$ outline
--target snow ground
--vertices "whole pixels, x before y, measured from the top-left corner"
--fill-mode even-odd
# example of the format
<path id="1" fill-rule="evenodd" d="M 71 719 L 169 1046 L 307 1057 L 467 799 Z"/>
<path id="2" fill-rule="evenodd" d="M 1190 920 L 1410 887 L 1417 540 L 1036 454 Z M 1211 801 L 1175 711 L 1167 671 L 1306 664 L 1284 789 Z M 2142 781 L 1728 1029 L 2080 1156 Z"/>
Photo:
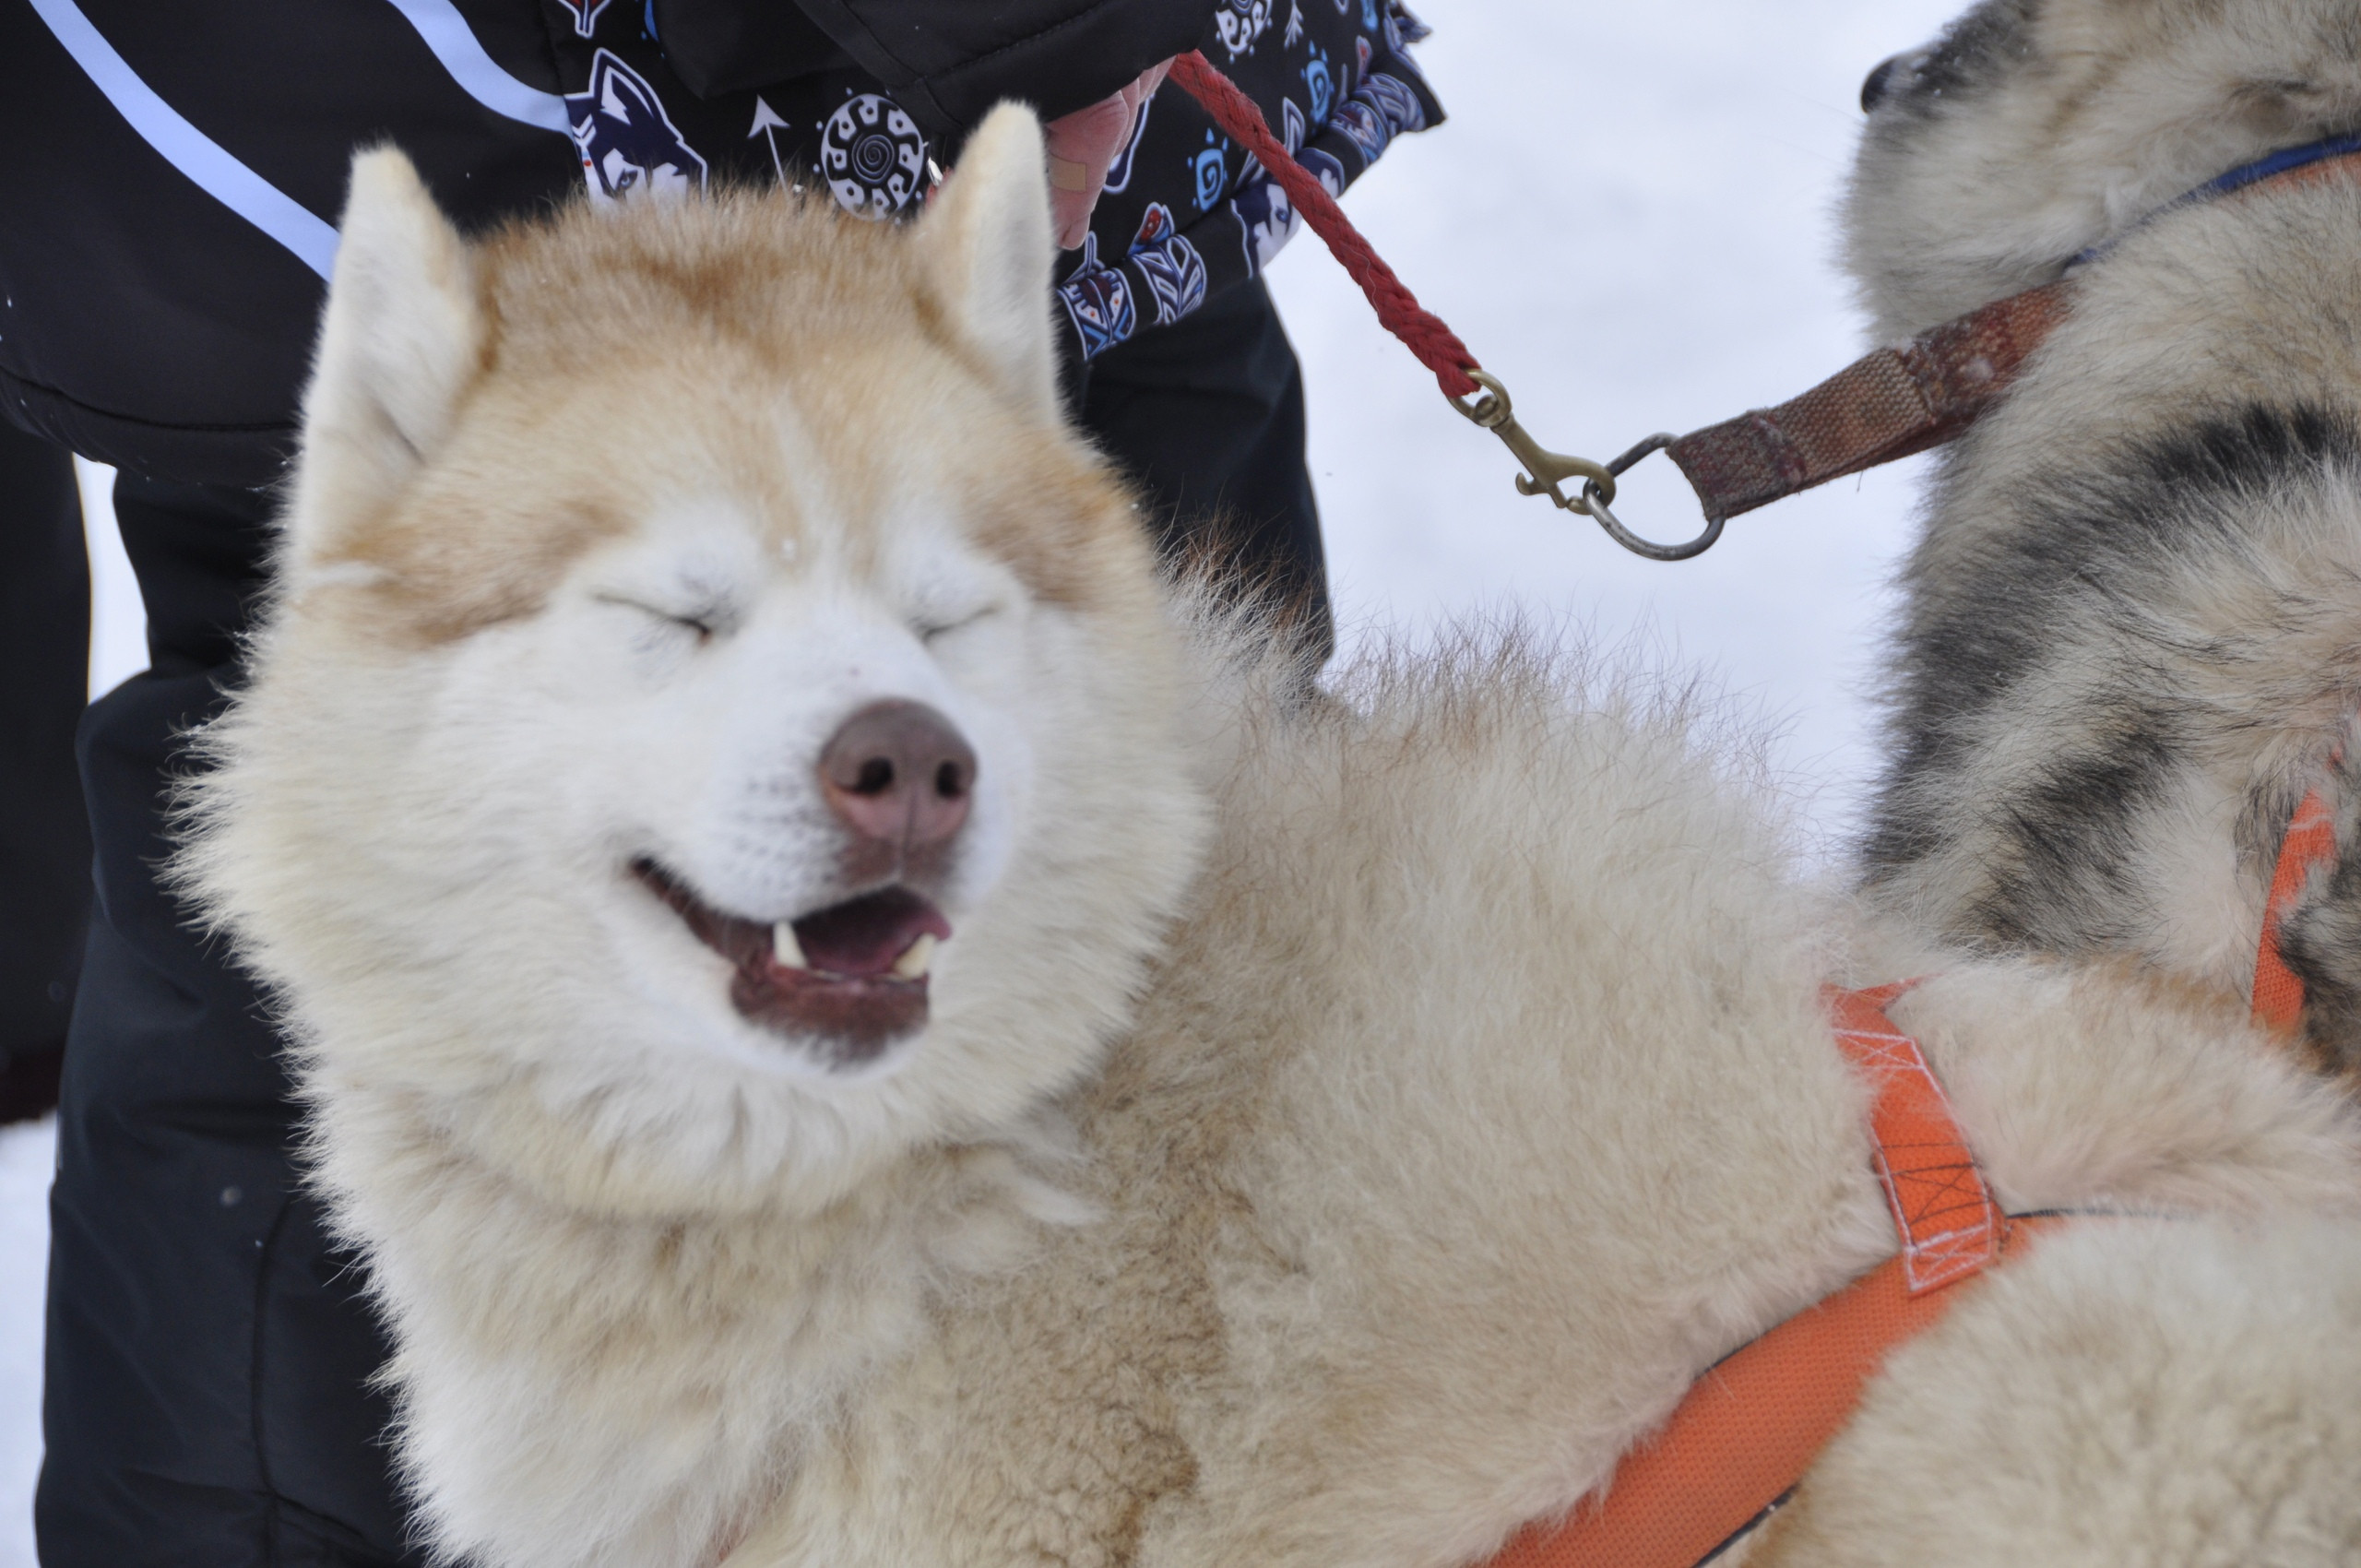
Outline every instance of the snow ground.
<path id="1" fill-rule="evenodd" d="M 1925 40 L 1956 7 L 1955 0 L 1668 0 L 1618 6 L 1565 0 L 1414 0 L 1437 30 L 1419 53 L 1453 117 L 1445 130 L 1403 141 L 1347 206 L 1403 278 L 1513 390 L 1518 414 L 1543 445 L 1604 459 L 1655 430 L 1685 431 L 1798 392 L 1854 357 L 1860 329 L 1832 262 L 1831 208 L 1851 151 L 1858 80 L 1885 54 Z M 1916 465 L 1901 465 L 1736 520 L 1716 550 L 1695 563 L 1663 566 L 1624 555 L 1586 521 L 1513 493 L 1506 452 L 1444 407 L 1430 377 L 1382 332 L 1345 275 L 1307 234 L 1271 274 L 1309 379 L 1312 452 L 1346 645 L 1381 636 L 1422 636 L 1448 619 L 1511 610 L 1707 671 L 1780 731 L 1773 755 L 1832 846 L 1852 822 L 1875 758 L 1866 691 L 1893 563 L 1906 538 Z M 29 1502 L 37 1464 L 41 1301 L 52 1129 L 0 1133 L 0 1568 L 32 1568 Z M 144 666 L 137 595 L 102 506 L 94 507 L 94 692 Z M 1694 504 L 1661 458 L 1634 472 L 1618 510 L 1638 531 L 1670 540 L 1694 531 Z"/>
<path id="2" fill-rule="evenodd" d="M 53 1123 L 0 1131 L 0 1568 L 33 1568 L 30 1501 L 40 1458 L 39 1425 L 42 1295 L 47 1241 L 46 1196 L 53 1146 Z"/>

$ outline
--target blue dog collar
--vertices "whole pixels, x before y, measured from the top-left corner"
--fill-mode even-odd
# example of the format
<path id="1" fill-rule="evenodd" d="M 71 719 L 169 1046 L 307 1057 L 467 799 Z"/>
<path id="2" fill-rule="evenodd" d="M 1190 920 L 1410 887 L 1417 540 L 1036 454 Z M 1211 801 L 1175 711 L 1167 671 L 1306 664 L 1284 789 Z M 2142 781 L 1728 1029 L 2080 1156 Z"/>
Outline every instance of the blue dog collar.
<path id="1" fill-rule="evenodd" d="M 2213 200 L 2256 184 L 2318 162 L 2361 152 L 2361 133 L 2351 133 L 2275 151 L 2236 168 L 2150 212 L 2121 233 L 2081 252 L 2067 262 L 2066 270 L 2070 271 L 2105 255 L 2126 238 L 2167 213 Z"/>

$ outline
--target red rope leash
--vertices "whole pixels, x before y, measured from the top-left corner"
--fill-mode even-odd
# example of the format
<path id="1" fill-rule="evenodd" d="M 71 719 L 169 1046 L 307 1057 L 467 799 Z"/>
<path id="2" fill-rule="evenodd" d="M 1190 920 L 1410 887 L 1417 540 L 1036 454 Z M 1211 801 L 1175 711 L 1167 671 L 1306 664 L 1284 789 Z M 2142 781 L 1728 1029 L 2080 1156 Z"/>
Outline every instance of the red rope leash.
<path id="1" fill-rule="evenodd" d="M 1444 323 L 1425 309 L 1346 217 L 1316 176 L 1296 160 L 1275 137 L 1260 109 L 1195 50 L 1177 58 L 1169 76 L 1205 107 L 1224 131 L 1256 157 L 1285 189 L 1294 207 L 1324 242 L 1369 299 L 1381 320 L 1435 374 L 1446 397 L 1462 400 L 1482 389 L 1468 373 L 1481 367 L 1469 350 Z"/>
<path id="2" fill-rule="evenodd" d="M 1435 375 L 1444 396 L 1461 414 L 1500 438 L 1526 470 L 1515 481 L 1521 493 L 1549 496 L 1558 506 L 1592 517 L 1626 547 L 1656 559 L 1683 559 L 1710 546 L 1720 532 L 1717 521 L 1687 545 L 1660 546 L 1630 535 L 1608 507 L 1616 493 L 1615 476 L 1670 438 L 1651 439 L 1607 466 L 1541 448 L 1515 419 L 1507 387 L 1482 369 L 1474 355 L 1443 322 L 1424 308 L 1345 216 L 1322 183 L 1278 142 L 1259 108 L 1195 51 L 1176 58 L 1168 77 L 1203 104 L 1224 131 L 1251 152 L 1284 188 L 1295 209 L 1323 239 L 1369 300 L 1382 323 Z M 1582 481 L 1578 493 L 1569 494 L 1562 487 L 1571 481 Z"/>

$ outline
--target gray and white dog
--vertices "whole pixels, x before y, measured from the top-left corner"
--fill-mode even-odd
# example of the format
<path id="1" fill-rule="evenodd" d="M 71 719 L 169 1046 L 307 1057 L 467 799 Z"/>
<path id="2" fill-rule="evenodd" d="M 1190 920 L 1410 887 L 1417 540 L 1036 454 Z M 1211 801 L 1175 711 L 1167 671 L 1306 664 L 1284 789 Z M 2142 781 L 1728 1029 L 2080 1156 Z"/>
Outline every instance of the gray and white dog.
<path id="1" fill-rule="evenodd" d="M 2214 988 L 2248 989 L 2281 837 L 2305 792 L 2320 787 L 2339 828 L 2338 860 L 2315 874 L 2284 925 L 2285 958 L 2308 986 L 2306 1033 L 2327 1067 L 2361 1071 L 2361 746 L 2344 743 L 2361 692 L 2361 172 L 2256 185 L 2213 199 L 2181 199 L 2235 169 L 2361 128 L 2361 0 L 1986 0 L 1928 48 L 1887 61 L 1864 86 L 1869 124 L 1846 210 L 1850 262 L 1880 335 L 1894 339 L 2072 270 L 2072 316 L 2033 359 L 2011 398 L 1940 459 L 1922 539 L 1904 574 L 1907 599 L 1890 684 L 1892 753 L 1863 850 L 1870 889 L 1969 946 L 2124 956 Z"/>

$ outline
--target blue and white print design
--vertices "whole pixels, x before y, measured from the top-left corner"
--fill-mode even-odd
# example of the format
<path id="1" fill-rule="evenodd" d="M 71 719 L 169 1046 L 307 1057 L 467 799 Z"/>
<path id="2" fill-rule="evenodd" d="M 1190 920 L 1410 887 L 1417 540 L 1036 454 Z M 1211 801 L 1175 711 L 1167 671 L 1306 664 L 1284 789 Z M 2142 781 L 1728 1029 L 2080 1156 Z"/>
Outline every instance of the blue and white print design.
<path id="1" fill-rule="evenodd" d="M 1315 175 L 1332 198 L 1341 196 L 1348 182 L 1342 162 L 1326 151 L 1313 148 L 1299 155 L 1298 161 Z"/>
<path id="2" fill-rule="evenodd" d="M 1216 135 L 1210 130 L 1206 134 L 1207 147 L 1196 154 L 1191 161 L 1193 200 L 1200 212 L 1210 212 L 1218 205 L 1228 180 L 1228 164 L 1223 145 L 1215 145 Z"/>
<path id="3" fill-rule="evenodd" d="M 1335 80 L 1326 55 L 1315 46 L 1302 72 L 1309 97 L 1311 123 L 1323 125 L 1327 124 L 1335 93 Z"/>
<path id="4" fill-rule="evenodd" d="M 1357 96 L 1340 104 L 1330 125 L 1347 138 L 1360 153 L 1365 165 L 1374 163 L 1390 142 L 1392 134 L 1382 115 L 1374 105 Z"/>
<path id="5" fill-rule="evenodd" d="M 1414 56 L 1408 53 L 1407 46 L 1431 35 L 1431 30 L 1399 3 L 1388 6 L 1382 21 L 1382 30 L 1393 61 L 1407 75 L 1424 81 L 1424 76 Z"/>
<path id="6" fill-rule="evenodd" d="M 601 47 L 594 60 L 587 91 L 564 96 L 571 133 L 585 173 L 588 195 L 594 203 L 611 203 L 634 191 L 681 194 L 704 189 L 707 175 L 707 161 L 691 148 L 673 123 L 652 86 L 615 54 Z"/>
<path id="7" fill-rule="evenodd" d="M 851 97 L 839 105 L 822 127 L 820 172 L 842 208 L 862 219 L 884 220 L 901 213 L 926 186 L 927 141 L 913 119 L 890 99 L 873 92 Z"/>
<path id="8" fill-rule="evenodd" d="M 1216 33 L 1232 60 L 1249 52 L 1272 24 L 1275 0 L 1220 0 L 1214 18 Z"/>
<path id="9" fill-rule="evenodd" d="M 1118 159 L 1090 230 L 1096 240 L 1063 256 L 1058 292 L 1085 359 L 1211 307 L 1204 303 L 1263 274 L 1304 224 L 1302 214 L 1271 171 L 1224 135 L 1201 105 L 1168 89 Z M 1341 196 L 1403 132 L 1442 123 L 1443 109 L 1391 42 L 1418 26 L 1393 0 L 1209 0 L 1217 37 L 1205 42 L 1205 53 L 1219 63 L 1224 42 L 1236 52 L 1222 71 L 1261 108 L 1286 153 L 1332 196 Z"/>
<path id="10" fill-rule="evenodd" d="M 1137 327 L 1137 311 L 1129 279 L 1120 267 L 1107 266 L 1098 260 L 1097 233 L 1086 234 L 1081 264 L 1056 291 L 1078 336 L 1084 359 L 1090 359 L 1131 337 Z"/>
<path id="11" fill-rule="evenodd" d="M 1367 77 L 1354 94 L 1357 99 L 1365 99 L 1376 106 L 1383 115 L 1392 134 L 1396 136 L 1418 132 L 1426 128 L 1426 118 L 1423 107 L 1417 94 L 1407 84 L 1386 73 L 1379 72 Z"/>
<path id="12" fill-rule="evenodd" d="M 1179 233 L 1171 211 L 1164 203 L 1151 204 L 1138 233 L 1132 244 L 1128 259 L 1139 269 L 1156 308 L 1156 325 L 1169 325 L 1199 308 L 1207 294 L 1208 270 L 1204 259 L 1188 240 Z"/>
<path id="13" fill-rule="evenodd" d="M 1301 220 L 1282 184 L 1258 163 L 1241 180 L 1230 205 L 1240 225 L 1249 276 L 1259 275 L 1296 234 Z"/>
<path id="14" fill-rule="evenodd" d="M 1339 108 L 1330 124 L 1360 152 L 1365 164 L 1374 164 L 1395 136 L 1423 128 L 1426 119 L 1417 97 L 1401 81 L 1382 73 L 1369 77 Z"/>
<path id="15" fill-rule="evenodd" d="M 558 0 L 560 4 L 572 18 L 576 36 L 587 39 L 593 36 L 599 17 L 611 0 Z"/>

